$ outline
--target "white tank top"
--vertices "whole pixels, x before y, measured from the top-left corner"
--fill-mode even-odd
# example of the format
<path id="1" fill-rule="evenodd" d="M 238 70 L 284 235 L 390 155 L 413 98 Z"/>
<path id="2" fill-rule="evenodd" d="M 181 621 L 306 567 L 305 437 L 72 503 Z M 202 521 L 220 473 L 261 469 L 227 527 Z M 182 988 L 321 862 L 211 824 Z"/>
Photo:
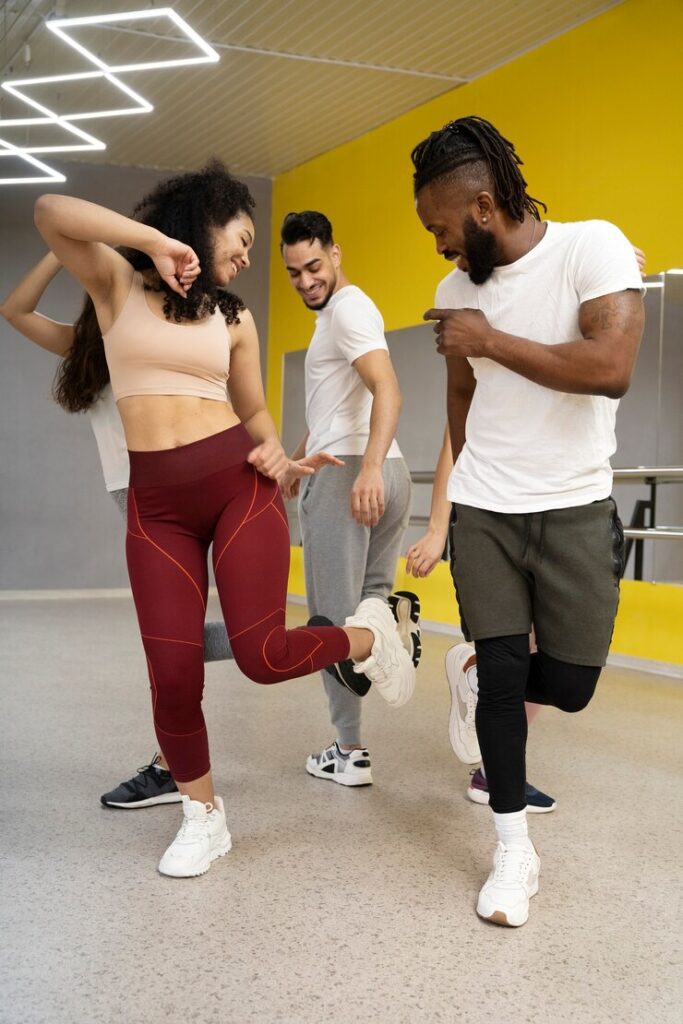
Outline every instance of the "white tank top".
<path id="1" fill-rule="evenodd" d="M 122 423 L 113 395 L 111 384 L 107 384 L 96 401 L 88 410 L 88 414 L 97 445 L 106 487 L 109 492 L 129 487 L 129 458 Z"/>

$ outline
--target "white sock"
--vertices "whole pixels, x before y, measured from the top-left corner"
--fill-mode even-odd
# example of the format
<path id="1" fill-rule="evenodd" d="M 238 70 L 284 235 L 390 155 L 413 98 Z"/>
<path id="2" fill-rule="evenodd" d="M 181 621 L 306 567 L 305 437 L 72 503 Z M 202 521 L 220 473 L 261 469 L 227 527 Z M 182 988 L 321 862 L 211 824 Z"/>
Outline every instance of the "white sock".
<path id="1" fill-rule="evenodd" d="M 507 813 L 500 813 L 492 812 L 498 840 L 505 845 L 527 846 L 531 844 L 528 834 L 526 809 L 517 812 Z"/>
<path id="2" fill-rule="evenodd" d="M 478 677 L 476 664 L 466 670 L 465 674 L 468 685 L 473 693 L 478 696 Z"/>

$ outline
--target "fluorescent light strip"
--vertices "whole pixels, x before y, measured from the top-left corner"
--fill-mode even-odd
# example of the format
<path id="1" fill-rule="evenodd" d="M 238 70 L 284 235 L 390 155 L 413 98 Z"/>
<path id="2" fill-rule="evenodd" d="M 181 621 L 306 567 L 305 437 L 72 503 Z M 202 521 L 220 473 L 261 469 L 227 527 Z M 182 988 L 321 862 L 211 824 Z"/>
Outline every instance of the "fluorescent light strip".
<path id="1" fill-rule="evenodd" d="M 68 19 L 53 20 L 46 22 L 47 27 L 65 42 L 99 67 L 114 72 L 122 72 L 191 65 L 219 61 L 219 54 L 207 43 L 171 8 L 151 9 L 142 11 L 98 16 L 94 15 Z M 80 43 L 73 39 L 64 29 L 78 26 L 91 25 L 157 18 L 167 17 L 202 51 L 203 56 L 170 60 L 135 63 L 115 66 L 106 64 Z"/>
<path id="2" fill-rule="evenodd" d="M 71 124 L 68 120 L 64 119 L 46 107 L 14 87 L 12 83 L 5 82 L 2 87 L 12 95 L 37 109 L 49 118 L 50 122 L 62 128 L 67 132 L 81 139 L 86 145 L 59 146 L 46 148 L 42 147 L 20 147 L 25 152 L 46 152 L 102 150 L 106 148 L 106 144 L 100 140 Z"/>
<path id="3" fill-rule="evenodd" d="M 46 171 L 51 176 L 44 178 L 0 178 L 0 184 L 8 184 L 66 180 L 63 175 L 32 157 L 31 153 L 86 151 L 106 149 L 106 144 L 74 126 L 72 121 L 145 113 L 153 110 L 153 105 L 115 76 L 119 72 L 148 70 L 219 62 L 219 54 L 207 43 L 170 7 L 146 10 L 45 21 L 46 27 L 100 70 L 94 71 L 17 80 L 3 83 L 2 87 L 18 99 L 39 111 L 43 117 L 0 119 L 0 126 L 23 127 L 54 124 L 81 139 L 83 144 L 55 146 L 34 146 L 18 147 L 0 138 L 0 145 L 5 148 L 0 157 L 14 155 Z M 201 52 L 201 56 L 114 66 L 109 65 L 69 35 L 66 29 L 87 25 L 94 25 L 164 17 L 170 19 Z M 137 106 L 59 115 L 24 93 L 19 87 L 81 80 L 103 78 L 130 97 Z"/>
<path id="4" fill-rule="evenodd" d="M 22 125 L 41 124 L 58 124 L 65 129 L 79 135 L 91 143 L 87 147 L 25 147 L 26 152 L 49 152 L 70 151 L 76 149 L 101 149 L 106 148 L 105 144 L 74 127 L 69 127 L 72 121 L 150 112 L 154 108 L 151 104 L 114 76 L 104 71 L 95 71 L 61 76 L 51 76 L 38 79 L 21 80 L 3 84 L 3 88 L 16 97 L 46 114 L 46 118 L 0 120 L 0 125 L 18 127 Z M 80 112 L 59 115 L 24 93 L 18 86 L 52 84 L 56 82 L 81 80 L 94 78 L 104 79 L 134 100 L 138 106 L 132 107 Z"/>
<path id="5" fill-rule="evenodd" d="M 7 184 L 22 184 L 46 182 L 62 182 L 66 181 L 66 177 L 59 172 L 33 157 L 7 141 L 0 139 L 0 145 L 9 151 L 7 155 L 13 155 L 22 160 L 45 171 L 46 175 L 39 177 L 24 177 L 0 179 L 0 183 Z"/>

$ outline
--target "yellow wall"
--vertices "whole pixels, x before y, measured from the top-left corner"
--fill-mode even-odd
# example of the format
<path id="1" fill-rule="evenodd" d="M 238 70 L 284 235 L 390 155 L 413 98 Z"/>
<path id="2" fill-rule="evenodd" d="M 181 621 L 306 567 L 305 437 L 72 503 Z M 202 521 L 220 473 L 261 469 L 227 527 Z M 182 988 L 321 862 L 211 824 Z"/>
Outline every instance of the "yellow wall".
<path id="1" fill-rule="evenodd" d="M 312 331 L 312 316 L 293 292 L 281 265 L 278 243 L 280 220 L 290 209 L 321 208 L 330 218 L 343 249 L 346 274 L 379 304 L 388 331 L 414 325 L 432 302 L 435 286 L 449 268 L 434 253 L 432 240 L 418 224 L 412 200 L 410 151 L 418 141 L 450 119 L 473 113 L 489 118 L 512 141 L 524 159 L 529 191 L 549 204 L 549 219 L 572 220 L 600 217 L 615 222 L 647 252 L 649 272 L 683 265 L 683 149 L 680 127 L 683 92 L 680 70 L 680 41 L 683 36 L 683 3 L 679 0 L 630 0 L 475 82 L 448 93 L 355 140 L 276 178 L 273 189 L 273 231 L 267 399 L 277 422 L 280 418 L 283 353 L 305 347 Z M 642 642 L 620 627 L 631 606 L 641 608 L 655 591 L 644 585 L 636 602 L 637 587 L 626 587 L 613 647 L 623 653 L 683 663 L 683 641 L 662 639 Z M 419 586 L 428 606 L 449 610 L 442 621 L 450 619 L 454 602 L 444 573 Z M 658 595 L 678 592 L 671 587 L 658 589 Z"/>

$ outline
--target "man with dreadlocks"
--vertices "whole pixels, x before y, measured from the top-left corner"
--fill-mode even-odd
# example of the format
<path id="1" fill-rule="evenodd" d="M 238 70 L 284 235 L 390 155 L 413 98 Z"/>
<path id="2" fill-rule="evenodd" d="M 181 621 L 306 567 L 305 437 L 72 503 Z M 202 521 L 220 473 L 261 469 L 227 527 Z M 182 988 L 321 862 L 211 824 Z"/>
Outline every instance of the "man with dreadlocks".
<path id="1" fill-rule="evenodd" d="M 538 201 L 528 195 L 515 148 L 488 121 L 471 115 L 451 122 L 419 144 L 412 152 L 417 213 L 424 227 L 435 236 L 437 251 L 456 266 L 437 288 L 436 307 L 424 313 L 437 334 L 437 351 L 446 357 L 449 426 L 455 463 L 448 485 L 452 571 L 465 636 L 476 644 L 476 671 L 466 662 L 462 667 L 462 688 L 477 696 L 476 723 L 497 835 L 493 869 L 479 896 L 477 914 L 500 925 L 518 926 L 527 922 L 530 897 L 537 893 L 540 860 L 528 835 L 525 805 L 526 700 L 576 713 L 591 700 L 611 641 L 623 565 L 623 533 L 611 492 L 616 407 L 630 382 L 643 328 L 641 281 L 631 245 L 617 228 L 603 220 L 572 223 L 541 222 Z M 539 650 L 530 654 L 529 631 L 533 622 Z"/>

